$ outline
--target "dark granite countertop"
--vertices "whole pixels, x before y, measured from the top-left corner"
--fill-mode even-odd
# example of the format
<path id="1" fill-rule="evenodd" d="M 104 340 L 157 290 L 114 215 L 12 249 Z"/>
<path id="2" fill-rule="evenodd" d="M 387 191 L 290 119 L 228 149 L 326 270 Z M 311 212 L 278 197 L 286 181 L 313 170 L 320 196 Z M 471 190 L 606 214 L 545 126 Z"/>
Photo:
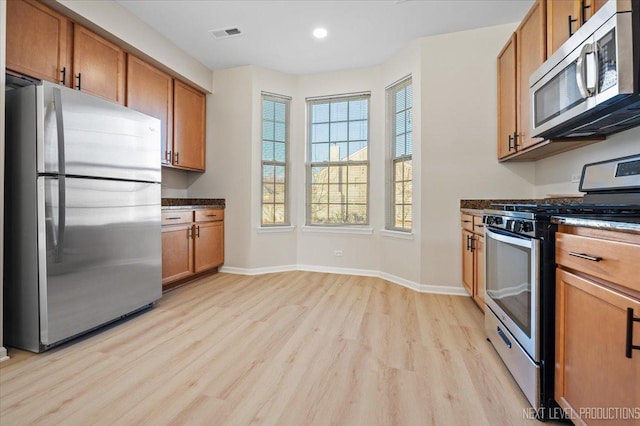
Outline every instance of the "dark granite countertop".
<path id="1" fill-rule="evenodd" d="M 582 197 L 562 197 L 558 198 L 527 199 L 460 199 L 460 209 L 478 210 L 491 209 L 496 209 L 490 205 L 496 203 L 507 204 L 514 204 L 512 203 L 527 204 L 552 203 L 578 203 L 582 202 Z"/>
<path id="2" fill-rule="evenodd" d="M 225 208 L 226 204 L 225 199 L 197 198 L 162 198 L 162 209 L 190 209 L 213 208 Z"/>
<path id="3" fill-rule="evenodd" d="M 596 215 L 591 216 L 577 215 L 575 216 L 552 216 L 551 221 L 552 223 L 608 230 L 612 230 L 640 234 L 640 217 L 636 217 L 616 216 L 612 217 Z"/>

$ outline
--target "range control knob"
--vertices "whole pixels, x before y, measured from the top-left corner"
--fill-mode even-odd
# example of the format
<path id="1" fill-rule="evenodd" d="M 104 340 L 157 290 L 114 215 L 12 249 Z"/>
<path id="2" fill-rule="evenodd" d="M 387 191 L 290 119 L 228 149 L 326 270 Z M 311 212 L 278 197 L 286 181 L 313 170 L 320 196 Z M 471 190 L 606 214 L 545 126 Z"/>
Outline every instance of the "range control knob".
<path id="1" fill-rule="evenodd" d="M 524 222 L 520 221 L 514 221 L 512 230 L 517 233 L 522 231 Z"/>
<path id="2" fill-rule="evenodd" d="M 523 231 L 526 232 L 532 232 L 534 229 L 534 224 L 530 222 L 524 222 L 523 227 Z"/>
<path id="3" fill-rule="evenodd" d="M 507 219 L 505 228 L 510 231 L 514 230 L 513 229 L 514 224 L 514 220 L 508 220 Z"/>
<path id="4" fill-rule="evenodd" d="M 499 225 L 501 225 L 503 222 L 502 218 L 500 217 L 494 217 L 493 223 Z"/>

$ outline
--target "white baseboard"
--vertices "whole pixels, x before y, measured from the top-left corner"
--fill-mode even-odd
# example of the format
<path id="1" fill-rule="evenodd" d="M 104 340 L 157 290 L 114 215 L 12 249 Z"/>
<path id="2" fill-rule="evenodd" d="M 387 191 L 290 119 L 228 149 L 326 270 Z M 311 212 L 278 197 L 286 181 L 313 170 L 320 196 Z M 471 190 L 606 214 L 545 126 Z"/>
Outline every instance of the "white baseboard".
<path id="1" fill-rule="evenodd" d="M 1 346 L 0 347 L 0 362 L 6 361 L 10 359 L 7 355 L 7 351 L 5 347 Z"/>
<path id="2" fill-rule="evenodd" d="M 421 293 L 441 294 L 445 295 L 468 296 L 468 294 L 464 288 L 460 287 L 430 285 L 417 283 L 385 272 L 360 269 L 321 266 L 317 265 L 281 265 L 283 266 L 251 268 L 242 268 L 230 266 L 224 266 L 219 269 L 220 272 L 234 274 L 252 276 L 278 272 L 301 271 L 350 275 L 373 277 L 377 277 L 398 285 L 402 286 Z"/>

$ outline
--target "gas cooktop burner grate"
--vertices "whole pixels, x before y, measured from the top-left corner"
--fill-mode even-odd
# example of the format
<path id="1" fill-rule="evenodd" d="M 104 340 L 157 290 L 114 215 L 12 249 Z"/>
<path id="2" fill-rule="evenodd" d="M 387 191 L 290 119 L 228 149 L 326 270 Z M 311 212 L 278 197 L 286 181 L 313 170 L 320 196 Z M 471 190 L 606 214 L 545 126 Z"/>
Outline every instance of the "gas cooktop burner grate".
<path id="1" fill-rule="evenodd" d="M 538 203 L 514 203 L 510 204 L 500 203 L 496 203 L 491 205 L 500 209 L 499 210 L 515 212 L 522 212 L 542 214 L 612 214 L 619 215 L 621 214 L 640 215 L 640 205 L 621 203 Z"/>

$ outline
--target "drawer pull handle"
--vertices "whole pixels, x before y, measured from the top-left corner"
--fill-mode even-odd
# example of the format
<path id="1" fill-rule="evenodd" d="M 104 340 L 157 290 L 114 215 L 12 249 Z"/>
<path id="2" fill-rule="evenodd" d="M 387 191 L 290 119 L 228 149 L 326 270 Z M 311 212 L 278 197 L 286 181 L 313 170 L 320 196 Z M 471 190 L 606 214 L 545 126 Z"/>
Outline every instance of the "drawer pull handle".
<path id="1" fill-rule="evenodd" d="M 168 220 L 178 220 L 182 218 L 180 217 L 168 217 L 164 219 Z"/>
<path id="2" fill-rule="evenodd" d="M 640 350 L 640 345 L 633 345 L 633 326 L 634 322 L 640 322 L 640 318 L 634 317 L 634 308 L 627 308 L 627 319 L 626 342 L 626 358 L 632 358 L 632 350 Z"/>
<path id="3" fill-rule="evenodd" d="M 207 214 L 206 217 L 217 217 L 217 214 Z"/>
<path id="4" fill-rule="evenodd" d="M 510 341 L 503 331 L 501 330 L 499 326 L 495 328 L 498 334 L 502 339 L 508 348 L 512 348 L 512 345 Z"/>
<path id="5" fill-rule="evenodd" d="M 463 223 L 470 223 L 473 221 L 469 220 L 462 220 Z"/>
<path id="6" fill-rule="evenodd" d="M 600 262 L 603 258 L 602 257 L 598 257 L 592 256 L 582 253 L 578 253 L 569 251 L 568 253 L 569 255 L 588 260 L 596 262 Z"/>

